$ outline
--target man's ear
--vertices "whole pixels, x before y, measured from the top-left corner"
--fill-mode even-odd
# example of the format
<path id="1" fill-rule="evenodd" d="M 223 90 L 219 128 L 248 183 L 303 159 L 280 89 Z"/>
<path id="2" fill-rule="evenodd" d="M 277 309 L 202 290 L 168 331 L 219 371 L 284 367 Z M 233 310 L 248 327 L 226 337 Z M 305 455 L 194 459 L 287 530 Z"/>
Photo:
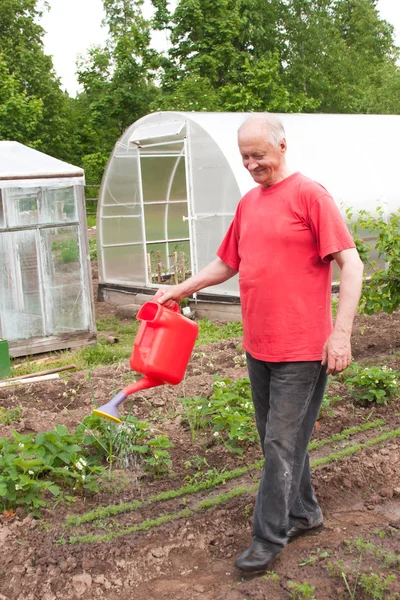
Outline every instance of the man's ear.
<path id="1" fill-rule="evenodd" d="M 282 154 L 285 154 L 287 150 L 287 143 L 285 137 L 284 139 L 283 137 L 278 146 L 281 151 Z"/>

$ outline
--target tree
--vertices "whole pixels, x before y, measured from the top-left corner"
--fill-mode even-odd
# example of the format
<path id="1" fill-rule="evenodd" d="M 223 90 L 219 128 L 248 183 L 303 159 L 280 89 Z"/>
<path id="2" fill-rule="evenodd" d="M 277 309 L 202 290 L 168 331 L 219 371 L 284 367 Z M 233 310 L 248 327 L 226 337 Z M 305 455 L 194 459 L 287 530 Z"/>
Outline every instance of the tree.
<path id="1" fill-rule="evenodd" d="M 38 123 L 42 120 L 43 108 L 42 101 L 34 98 L 29 98 L 26 91 L 20 91 L 20 84 L 13 75 L 10 75 L 8 66 L 4 56 L 0 53 L 0 138 L 3 139 L 24 142 L 29 139 L 32 145 L 37 145 L 38 143 L 34 138 Z"/>
<path id="2" fill-rule="evenodd" d="M 384 112 L 390 108 L 399 111 L 400 103 L 387 102 L 387 93 L 385 102 L 377 101 L 382 90 L 383 74 L 389 78 L 394 89 L 398 87 L 399 70 L 395 63 L 397 54 L 393 39 L 393 29 L 387 22 L 380 19 L 376 7 L 376 0 L 282 0 L 277 8 L 279 36 L 278 45 L 283 68 L 283 80 L 289 89 L 297 93 L 302 91 L 315 100 L 319 111 L 324 112 L 350 113 L 363 112 Z"/>
<path id="3" fill-rule="evenodd" d="M 230 111 L 269 110 L 293 111 L 306 109 L 314 105 L 302 91 L 290 94 L 281 76 L 280 56 L 275 50 L 276 42 L 275 1 L 266 3 L 262 0 L 194 0 L 180 0 L 171 19 L 171 48 L 163 65 L 163 73 L 161 77 L 162 96 L 152 108 L 176 108 L 190 110 L 226 110 Z"/>
<path id="4" fill-rule="evenodd" d="M 153 81 L 159 62 L 158 54 L 150 48 L 150 23 L 142 17 L 141 8 L 144 0 L 103 0 L 106 15 L 104 23 L 108 26 L 109 37 L 105 46 L 90 49 L 87 56 L 78 63 L 78 80 L 83 86 L 88 104 L 91 121 L 94 129 L 101 131 L 101 150 L 109 152 L 115 142 L 127 126 L 148 112 L 150 104 L 158 93 Z"/>
<path id="5" fill-rule="evenodd" d="M 42 13 L 38 8 L 38 0 L 3 0 L 0 4 L 0 52 L 3 58 L 2 69 L 2 88 L 9 93 L 7 114 L 9 118 L 12 104 L 13 118 L 8 120 L 7 135 L 11 138 L 36 147 L 41 150 L 62 159 L 69 160 L 77 154 L 71 143 L 71 121 L 69 113 L 71 106 L 68 96 L 61 89 L 59 80 L 55 75 L 51 58 L 44 53 L 42 39 L 45 32 L 37 22 Z M 17 111 L 16 104 L 17 97 L 19 99 Z"/>

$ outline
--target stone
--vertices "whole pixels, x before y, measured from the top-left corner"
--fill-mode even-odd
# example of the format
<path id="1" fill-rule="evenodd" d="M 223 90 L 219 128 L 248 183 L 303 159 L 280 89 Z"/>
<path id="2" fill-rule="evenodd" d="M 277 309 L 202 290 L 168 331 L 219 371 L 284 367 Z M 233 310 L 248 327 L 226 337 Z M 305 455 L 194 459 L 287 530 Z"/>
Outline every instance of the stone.
<path id="1" fill-rule="evenodd" d="M 0 542 L 4 542 L 7 538 L 12 532 L 10 528 L 5 526 L 3 526 L 0 530 Z"/>
<path id="2" fill-rule="evenodd" d="M 91 588 L 92 584 L 92 576 L 88 573 L 85 572 L 81 574 L 72 577 L 72 585 L 78 597 L 82 597 L 86 594 L 87 590 Z"/>
<path id="3" fill-rule="evenodd" d="M 165 552 L 163 548 L 159 547 L 157 548 L 153 548 L 151 551 L 151 555 L 156 558 L 160 558 L 164 556 L 165 556 Z"/>

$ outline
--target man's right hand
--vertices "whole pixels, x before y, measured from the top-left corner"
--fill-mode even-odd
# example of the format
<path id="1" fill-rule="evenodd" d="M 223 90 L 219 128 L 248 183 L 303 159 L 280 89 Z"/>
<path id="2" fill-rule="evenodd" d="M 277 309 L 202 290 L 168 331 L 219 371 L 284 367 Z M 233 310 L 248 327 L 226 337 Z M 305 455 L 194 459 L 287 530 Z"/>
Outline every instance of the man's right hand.
<path id="1" fill-rule="evenodd" d="M 156 293 L 153 300 L 169 308 L 172 308 L 175 302 L 179 302 L 184 296 L 182 294 L 179 290 L 180 286 L 178 285 L 172 285 L 168 286 L 160 287 Z"/>

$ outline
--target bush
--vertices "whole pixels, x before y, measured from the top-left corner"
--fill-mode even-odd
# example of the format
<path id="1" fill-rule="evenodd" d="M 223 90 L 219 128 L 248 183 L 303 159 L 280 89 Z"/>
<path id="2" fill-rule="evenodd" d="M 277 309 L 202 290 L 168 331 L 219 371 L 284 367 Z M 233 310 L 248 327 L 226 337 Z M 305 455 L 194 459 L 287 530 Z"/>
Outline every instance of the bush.
<path id="1" fill-rule="evenodd" d="M 387 404 L 398 394 L 398 381 L 400 373 L 385 366 L 382 367 L 376 366 L 365 368 L 359 365 L 353 364 L 350 370 L 351 375 L 346 377 L 345 382 L 349 387 L 353 395 L 358 400 L 371 402 L 375 402 L 379 404 Z"/>

